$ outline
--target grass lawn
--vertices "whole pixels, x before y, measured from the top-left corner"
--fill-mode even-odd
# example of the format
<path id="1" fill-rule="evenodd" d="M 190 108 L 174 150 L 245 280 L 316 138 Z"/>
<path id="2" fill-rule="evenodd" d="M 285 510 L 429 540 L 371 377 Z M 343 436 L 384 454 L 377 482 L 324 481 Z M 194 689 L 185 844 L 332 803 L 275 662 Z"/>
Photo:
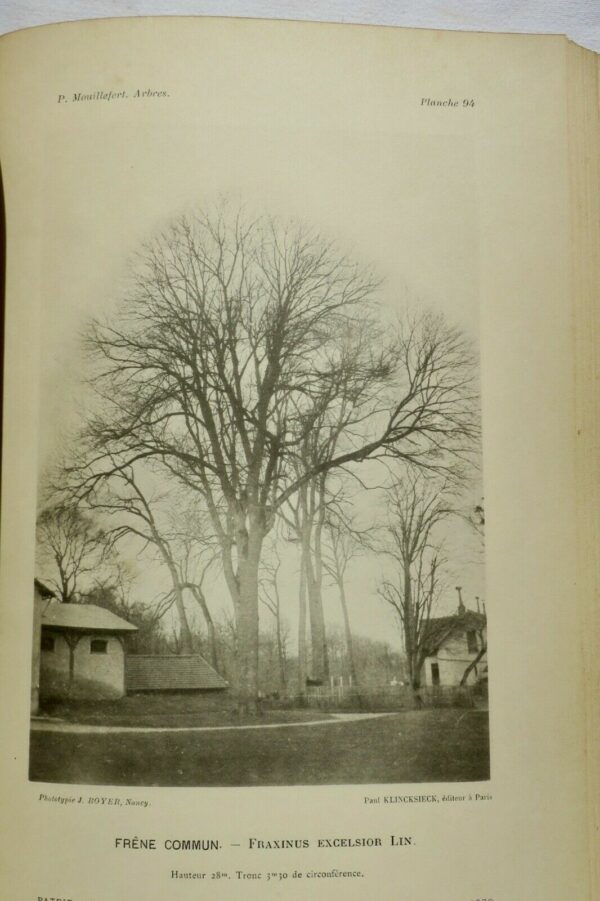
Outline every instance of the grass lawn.
<path id="1" fill-rule="evenodd" d="M 451 709 L 426 709 L 417 711 L 406 711 L 380 718 L 348 722 L 327 722 L 314 726 L 296 726 L 287 728 L 191 733 L 159 733 L 75 734 L 32 731 L 30 750 L 30 778 L 35 781 L 87 784 L 181 786 L 210 786 L 395 783 L 437 781 L 477 781 L 489 779 L 488 715 L 486 711 Z M 316 711 L 299 711 L 308 718 L 317 719 Z"/>
<path id="2" fill-rule="evenodd" d="M 41 713 L 64 721 L 88 725 L 117 726 L 163 727 L 222 726 L 249 724 L 298 722 L 331 719 L 330 714 L 320 711 L 307 709 L 285 710 L 266 710 L 260 718 L 240 716 L 236 711 L 234 702 L 219 695 L 183 694 L 161 694 L 135 694 L 114 700 L 69 700 L 47 701 L 43 703 Z"/>

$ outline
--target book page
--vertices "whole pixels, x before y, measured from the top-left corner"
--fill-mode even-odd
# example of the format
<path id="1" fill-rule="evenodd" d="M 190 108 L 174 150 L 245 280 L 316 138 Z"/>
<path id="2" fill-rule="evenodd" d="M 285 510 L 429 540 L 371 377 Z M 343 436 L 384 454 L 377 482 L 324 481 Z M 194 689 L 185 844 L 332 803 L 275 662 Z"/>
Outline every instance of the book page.
<path id="1" fill-rule="evenodd" d="M 571 130 L 570 142 L 574 246 L 573 261 L 574 275 L 576 362 L 578 553 L 578 580 L 583 622 L 582 653 L 585 669 L 587 737 L 586 748 L 588 783 L 589 831 L 591 839 L 590 856 L 592 872 L 592 893 L 598 888 L 600 877 L 597 848 L 599 811 L 598 783 L 600 758 L 597 752 L 598 740 L 600 674 L 595 657 L 600 631 L 597 600 L 599 559 L 597 554 L 599 465 L 598 442 L 598 354 L 597 350 L 598 320 L 597 288 L 600 262 L 599 252 L 598 167 L 600 136 L 598 81 L 598 58 L 585 53 L 573 44 L 569 48 L 569 111 L 571 120 L 579 125 Z"/>
<path id="2" fill-rule="evenodd" d="M 2 562 L 3 797 L 8 824 L 2 879 L 14 898 L 226 898 L 378 896 L 411 900 L 588 899 L 584 677 L 575 575 L 577 555 L 574 340 L 566 41 L 560 37 L 495 36 L 295 23 L 170 18 L 77 23 L 16 33 L 0 41 L 1 150 L 7 226 Z M 25 868 L 17 849 L 32 847 Z"/>

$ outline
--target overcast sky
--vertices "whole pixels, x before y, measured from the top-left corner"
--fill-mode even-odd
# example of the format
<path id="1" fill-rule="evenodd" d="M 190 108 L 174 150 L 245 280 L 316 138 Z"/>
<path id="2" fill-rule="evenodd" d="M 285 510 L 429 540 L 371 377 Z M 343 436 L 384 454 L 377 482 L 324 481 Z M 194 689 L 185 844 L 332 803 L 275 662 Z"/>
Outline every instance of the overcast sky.
<path id="1" fill-rule="evenodd" d="M 366 52 L 361 63 L 371 78 L 375 67 L 383 67 L 380 92 L 374 95 L 356 70 L 351 94 L 344 94 L 344 58 L 331 64 L 325 56 L 312 66 L 273 53 L 272 71 L 286 74 L 274 83 L 266 66 L 236 70 L 239 60 L 219 54 L 218 65 L 208 40 L 193 73 L 170 62 L 166 84 L 152 83 L 169 90 L 168 100 L 142 104 L 73 104 L 56 112 L 47 149 L 43 214 L 46 237 L 42 399 L 40 409 L 40 470 L 52 460 L 62 436 L 75 422 L 85 364 L 80 349 L 81 331 L 91 315 L 111 311 L 122 293 L 130 258 L 143 241 L 179 212 L 209 201 L 223 191 L 267 212 L 301 219 L 316 227 L 358 261 L 372 266 L 382 281 L 380 301 L 394 309 L 409 303 L 441 311 L 476 343 L 478 337 L 479 281 L 477 175 L 473 162 L 473 140 L 464 119 L 442 120 L 416 113 L 410 74 L 398 66 L 386 73 L 386 60 Z M 371 558 L 354 564 L 349 574 L 351 614 L 357 631 L 390 639 L 393 621 L 375 596 L 380 560 Z M 485 596 L 481 555 L 468 528 L 457 520 L 448 530 L 447 540 L 452 552 L 451 586 L 441 605 L 446 612 L 456 606 L 455 584 L 463 584 L 467 603 L 474 607 L 474 595 Z M 218 66 L 236 75 L 224 86 L 218 81 Z M 77 82 L 79 90 L 90 90 L 99 84 L 90 76 Z M 328 601 L 328 615 L 337 617 L 337 601 L 332 594 Z M 410 116 L 397 115 L 410 92 Z M 471 496 L 478 501 L 483 489 L 474 483 Z M 284 577 L 296 580 L 291 563 Z M 217 605 L 224 590 L 216 586 Z"/>

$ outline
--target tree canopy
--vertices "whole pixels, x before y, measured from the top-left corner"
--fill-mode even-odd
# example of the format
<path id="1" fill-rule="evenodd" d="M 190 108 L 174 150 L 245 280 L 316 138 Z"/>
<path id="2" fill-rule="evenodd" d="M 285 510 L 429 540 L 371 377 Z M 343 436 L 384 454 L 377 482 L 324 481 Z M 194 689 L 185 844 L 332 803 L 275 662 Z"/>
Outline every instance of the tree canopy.
<path id="1" fill-rule="evenodd" d="M 114 315 L 91 324 L 85 344 L 94 362 L 92 381 L 99 403 L 87 422 L 83 439 L 83 461 L 77 465 L 78 497 L 94 491 L 100 482 L 147 460 L 193 492 L 201 493 L 220 552 L 223 571 L 233 601 L 240 646 L 239 690 L 250 698 L 257 694 L 258 574 L 263 542 L 283 505 L 303 487 L 335 470 L 355 469 L 367 459 L 395 458 L 410 465 L 448 473 L 468 454 L 478 433 L 472 347 L 462 334 L 438 315 L 427 312 L 392 316 L 377 305 L 379 287 L 372 273 L 348 259 L 316 232 L 300 225 L 252 215 L 222 205 L 179 218 L 138 253 L 129 289 Z"/>

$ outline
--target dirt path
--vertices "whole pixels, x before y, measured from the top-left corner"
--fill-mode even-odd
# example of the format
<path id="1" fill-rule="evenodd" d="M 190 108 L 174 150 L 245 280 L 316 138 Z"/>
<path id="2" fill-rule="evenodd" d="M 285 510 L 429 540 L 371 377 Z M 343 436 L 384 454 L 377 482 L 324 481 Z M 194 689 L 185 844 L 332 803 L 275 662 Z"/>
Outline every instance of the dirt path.
<path id="1" fill-rule="evenodd" d="M 31 731 L 89 734 L 142 733 L 164 733 L 168 732 L 185 733 L 242 730 L 275 729 L 296 727 L 329 725 L 344 722 L 350 722 L 390 716 L 395 714 L 386 712 L 384 713 L 331 713 L 331 719 L 325 719 L 310 721 L 237 725 L 172 727 L 172 726 L 157 727 L 147 726 L 121 726 L 87 725 L 47 719 L 31 719 Z"/>

